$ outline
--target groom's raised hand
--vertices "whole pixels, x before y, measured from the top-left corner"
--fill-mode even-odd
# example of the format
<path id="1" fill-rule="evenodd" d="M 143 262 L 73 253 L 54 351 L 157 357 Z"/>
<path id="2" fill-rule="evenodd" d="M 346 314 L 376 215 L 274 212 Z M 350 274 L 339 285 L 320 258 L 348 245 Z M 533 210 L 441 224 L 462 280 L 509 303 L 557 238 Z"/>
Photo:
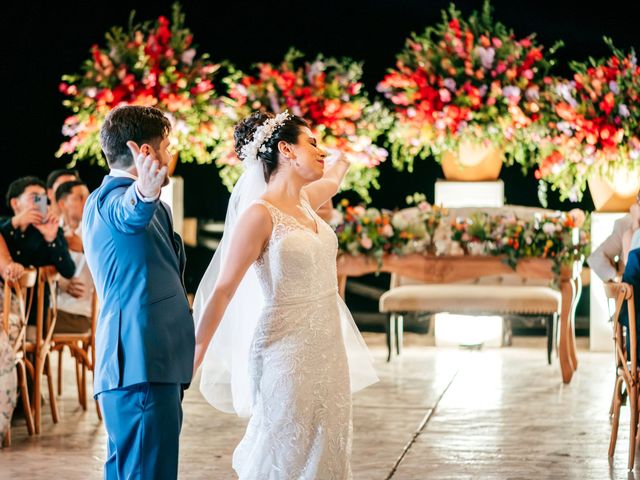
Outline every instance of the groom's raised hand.
<path id="1" fill-rule="evenodd" d="M 165 181 L 167 174 L 167 166 L 160 166 L 160 162 L 156 159 L 152 153 L 145 153 L 134 141 L 128 141 L 127 144 L 132 154 L 137 171 L 137 186 L 138 190 L 143 197 L 155 199 L 159 197 L 161 189 Z"/>

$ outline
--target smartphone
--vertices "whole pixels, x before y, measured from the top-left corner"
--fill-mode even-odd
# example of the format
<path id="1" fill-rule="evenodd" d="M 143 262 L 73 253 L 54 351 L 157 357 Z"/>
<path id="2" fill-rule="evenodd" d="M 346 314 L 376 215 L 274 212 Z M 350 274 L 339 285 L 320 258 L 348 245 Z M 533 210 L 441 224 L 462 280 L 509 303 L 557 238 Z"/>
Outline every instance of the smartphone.
<path id="1" fill-rule="evenodd" d="M 47 200 L 48 200 L 46 195 L 35 194 L 34 197 L 34 204 L 38 209 L 39 210 L 43 217 L 43 224 L 44 222 L 44 217 L 46 216 L 48 207 Z"/>

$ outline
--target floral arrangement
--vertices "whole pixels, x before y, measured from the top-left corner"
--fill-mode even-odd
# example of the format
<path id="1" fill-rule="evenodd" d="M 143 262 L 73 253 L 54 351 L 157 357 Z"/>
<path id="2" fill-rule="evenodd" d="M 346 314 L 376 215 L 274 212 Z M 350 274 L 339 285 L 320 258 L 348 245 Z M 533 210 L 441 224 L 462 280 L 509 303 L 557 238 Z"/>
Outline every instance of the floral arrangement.
<path id="1" fill-rule="evenodd" d="M 381 263 L 384 254 L 391 253 L 402 255 L 417 253 L 429 255 L 488 255 L 503 256 L 506 263 L 515 268 L 519 260 L 525 258 L 547 258 L 552 260 L 554 272 L 559 275 L 561 266 L 585 258 L 589 253 L 590 244 L 588 218 L 581 210 L 539 215 L 530 220 L 525 220 L 512 215 L 499 214 L 495 215 L 479 212 L 467 218 L 456 218 L 449 220 L 447 211 L 430 205 L 417 194 L 417 206 L 393 212 L 350 205 L 347 199 L 342 200 L 332 224 L 338 236 L 339 248 L 344 254 L 371 256 Z"/>
<path id="2" fill-rule="evenodd" d="M 606 59 L 591 59 L 586 63 L 571 62 L 570 66 L 574 73 L 572 81 L 557 79 L 547 93 L 551 107 L 546 116 L 549 132 L 543 142 L 541 159 L 535 172 L 536 178 L 547 181 L 553 189 L 559 191 L 562 200 L 581 201 L 588 177 L 594 173 L 612 176 L 616 167 L 629 167 L 634 170 L 640 167 L 640 109 L 638 102 L 640 95 L 640 70 L 635 52 L 625 53 L 615 48 L 611 40 L 604 38 L 613 53 Z"/>
<path id="3" fill-rule="evenodd" d="M 389 211 L 372 208 L 366 208 L 362 205 L 350 206 L 348 199 L 343 199 L 338 206 L 337 213 L 331 221 L 337 235 L 340 250 L 353 255 L 363 254 L 374 257 L 380 262 L 384 253 L 391 253 L 394 249 L 396 231 L 391 224 L 391 216 Z"/>
<path id="4" fill-rule="evenodd" d="M 365 201 L 369 200 L 368 189 L 372 186 L 379 189 L 377 166 L 387 158 L 387 151 L 374 143 L 380 134 L 390 126 L 392 118 L 388 111 L 378 102 L 371 102 L 364 91 L 360 79 L 362 75 L 362 64 L 345 59 L 326 58 L 320 55 L 313 61 L 304 61 L 302 52 L 291 48 L 280 65 L 259 63 L 256 76 L 243 75 L 230 84 L 230 96 L 235 100 L 236 116 L 242 118 L 254 110 L 262 109 L 277 114 L 287 109 L 292 113 L 308 120 L 319 140 L 326 148 L 342 150 L 352 166 L 343 184 L 342 189 L 356 191 Z M 229 131 L 226 153 L 220 156 L 218 163 L 221 168 L 221 176 L 226 186 L 231 190 L 241 171 L 239 161 L 233 152 L 231 135 Z"/>
<path id="5" fill-rule="evenodd" d="M 106 35 L 106 46 L 91 46 L 91 58 L 84 62 L 81 74 L 64 75 L 58 90 L 67 97 L 62 103 L 73 112 L 64 122 L 62 132 L 69 139 L 60 146 L 56 156 L 71 154 L 73 163 L 84 158 L 104 164 L 99 139 L 99 129 L 108 112 L 114 107 L 124 104 L 155 106 L 166 112 L 172 124 L 172 148 L 184 162 L 210 163 L 213 159 L 213 149 L 233 120 L 234 110 L 226 107 L 223 98 L 217 96 L 214 82 L 223 65 L 210 62 L 207 54 L 197 57 L 192 34 L 184 25 L 184 16 L 178 4 L 174 4 L 171 22 L 162 15 L 155 22 L 133 23 L 135 11 L 131 13 L 128 29 L 113 27 Z"/>
<path id="6" fill-rule="evenodd" d="M 393 213 L 391 222 L 397 233 L 393 252 L 403 254 L 421 252 L 436 253 L 436 247 L 439 238 L 437 234 L 442 224 L 443 217 L 448 213 L 439 206 L 429 204 L 423 194 L 416 193 L 406 198 L 406 203 L 412 207 L 399 210 Z"/>
<path id="7" fill-rule="evenodd" d="M 530 152 L 535 151 L 542 132 L 539 122 L 540 94 L 548 70 L 555 61 L 543 55 L 543 47 L 536 42 L 533 35 L 518 40 L 512 31 L 492 18 L 490 3 L 486 0 L 481 14 L 475 11 L 465 20 L 453 4 L 442 15 L 442 22 L 428 29 L 421 35 L 413 34 L 406 42 L 405 49 L 398 55 L 396 65 L 379 84 L 378 88 L 394 106 L 396 121 L 389 134 L 394 165 L 402 170 L 406 165 L 411 172 L 414 157 L 434 156 L 439 162 L 444 152 L 457 150 L 463 142 L 495 147 L 505 152 L 507 163 L 518 162 L 525 169 L 531 166 Z M 552 54 L 560 44 L 556 44 L 548 53 Z"/>
<path id="8" fill-rule="evenodd" d="M 452 237 L 453 241 L 459 243 L 463 253 L 474 255 L 490 254 L 496 250 L 495 242 L 493 242 L 493 235 L 496 224 L 495 218 L 485 213 L 479 212 L 471 215 L 469 218 L 456 218 L 451 221 Z"/>

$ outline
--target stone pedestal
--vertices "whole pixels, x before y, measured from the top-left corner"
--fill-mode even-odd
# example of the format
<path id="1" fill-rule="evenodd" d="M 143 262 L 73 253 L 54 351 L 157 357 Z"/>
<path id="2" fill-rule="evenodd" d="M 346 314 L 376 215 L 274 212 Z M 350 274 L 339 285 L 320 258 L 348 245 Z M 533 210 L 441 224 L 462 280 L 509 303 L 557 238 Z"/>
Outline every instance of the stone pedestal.
<path id="1" fill-rule="evenodd" d="M 170 177 L 170 184 L 162 188 L 160 199 L 168 204 L 172 213 L 174 230 L 183 237 L 184 229 L 184 180 L 180 177 Z"/>
<path id="2" fill-rule="evenodd" d="M 481 182 L 462 182 L 442 180 L 437 180 L 435 184 L 435 204 L 446 208 L 467 207 L 502 207 L 504 204 L 504 184 L 502 180 Z"/>

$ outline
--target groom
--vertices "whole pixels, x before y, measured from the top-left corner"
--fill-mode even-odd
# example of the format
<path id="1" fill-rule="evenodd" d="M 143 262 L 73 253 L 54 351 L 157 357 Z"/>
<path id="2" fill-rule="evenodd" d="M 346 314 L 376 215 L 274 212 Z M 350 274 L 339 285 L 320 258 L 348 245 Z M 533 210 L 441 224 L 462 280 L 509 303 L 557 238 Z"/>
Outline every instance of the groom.
<path id="1" fill-rule="evenodd" d="M 194 349 L 194 326 L 183 282 L 185 254 L 181 239 L 173 230 L 170 210 L 159 199 L 161 188 L 168 183 L 167 170 L 170 123 L 160 110 L 151 107 L 123 106 L 110 111 L 100 131 L 101 145 L 110 169 L 101 186 L 89 196 L 84 212 L 82 227 L 86 257 L 99 297 L 100 313 L 97 325 L 94 393 L 100 404 L 108 436 L 107 455 L 104 470 L 104 479 L 177 479 L 179 437 L 182 421 L 181 398 L 192 377 Z"/>

